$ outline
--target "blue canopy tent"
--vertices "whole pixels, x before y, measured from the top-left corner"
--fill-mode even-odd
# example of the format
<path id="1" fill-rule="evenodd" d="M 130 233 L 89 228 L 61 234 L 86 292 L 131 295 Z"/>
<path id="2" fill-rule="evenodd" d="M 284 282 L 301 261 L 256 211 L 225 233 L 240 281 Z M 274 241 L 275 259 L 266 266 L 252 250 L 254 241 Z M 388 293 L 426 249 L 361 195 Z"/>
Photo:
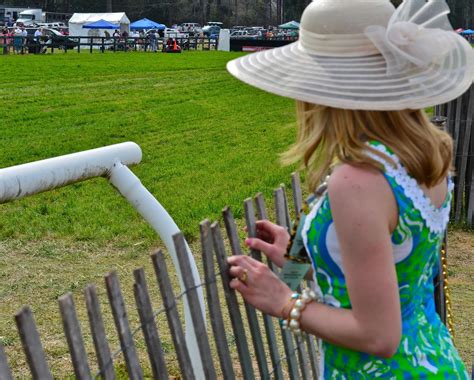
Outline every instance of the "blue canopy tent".
<path id="1" fill-rule="evenodd" d="M 82 27 L 84 28 L 93 29 L 120 29 L 120 25 L 111 23 L 105 20 L 101 19 L 100 20 L 86 24 L 85 23 Z"/>
<path id="2" fill-rule="evenodd" d="M 134 22 L 130 24 L 130 29 L 135 30 L 141 30 L 152 29 L 163 30 L 167 27 L 165 25 L 155 22 L 146 18 L 142 19 Z"/>
<path id="3" fill-rule="evenodd" d="M 474 30 L 470 29 L 468 29 L 463 31 L 459 34 L 466 35 L 472 35 L 474 34 Z"/>

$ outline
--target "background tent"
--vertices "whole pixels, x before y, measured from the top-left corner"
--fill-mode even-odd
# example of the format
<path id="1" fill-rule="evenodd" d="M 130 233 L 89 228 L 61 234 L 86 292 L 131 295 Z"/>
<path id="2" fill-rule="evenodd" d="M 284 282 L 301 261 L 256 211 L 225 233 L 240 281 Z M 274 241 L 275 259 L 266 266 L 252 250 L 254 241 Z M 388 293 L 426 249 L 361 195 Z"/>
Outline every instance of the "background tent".
<path id="1" fill-rule="evenodd" d="M 98 21 L 86 24 L 83 25 L 83 28 L 94 29 L 119 29 L 120 27 L 120 25 L 111 23 L 102 19 L 98 20 Z"/>
<path id="2" fill-rule="evenodd" d="M 106 31 L 110 31 L 110 29 L 83 29 L 84 25 L 93 23 L 102 20 L 119 26 L 120 32 L 129 31 L 130 29 L 130 21 L 124 12 L 118 12 L 116 13 L 74 13 L 69 22 L 69 32 L 70 36 L 104 36 Z"/>
<path id="3" fill-rule="evenodd" d="M 291 21 L 281 25 L 279 25 L 280 30 L 281 29 L 299 29 L 300 25 L 298 22 L 294 21 Z"/>
<path id="4" fill-rule="evenodd" d="M 130 29 L 135 30 L 145 30 L 152 29 L 163 30 L 167 27 L 165 25 L 155 22 L 146 18 L 136 21 L 131 24 L 130 25 Z"/>
<path id="5" fill-rule="evenodd" d="M 466 35 L 472 35 L 474 34 L 474 30 L 470 29 L 466 29 L 468 30 L 465 30 L 459 34 Z"/>

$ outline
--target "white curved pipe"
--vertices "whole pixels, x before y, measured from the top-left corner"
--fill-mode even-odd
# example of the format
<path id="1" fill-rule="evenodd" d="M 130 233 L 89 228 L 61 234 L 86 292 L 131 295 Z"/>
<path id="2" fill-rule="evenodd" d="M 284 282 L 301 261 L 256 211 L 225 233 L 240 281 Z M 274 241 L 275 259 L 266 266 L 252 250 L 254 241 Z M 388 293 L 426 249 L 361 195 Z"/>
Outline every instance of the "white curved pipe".
<path id="1" fill-rule="evenodd" d="M 127 167 L 117 162 L 110 171 L 109 178 L 110 183 L 127 199 L 140 214 L 152 227 L 159 235 L 163 241 L 173 261 L 178 277 L 180 284 L 181 292 L 186 290 L 172 236 L 181 231 L 165 209 L 143 185 L 137 176 Z M 204 379 L 204 372 L 200 354 L 189 305 L 186 294 L 184 297 L 185 327 L 186 332 L 185 337 L 192 362 L 194 373 L 197 379 Z M 185 241 L 187 255 L 191 266 L 194 283 L 198 286 L 201 282 L 195 261 L 187 243 Z M 204 299 L 202 287 L 197 287 L 197 291 L 200 303 L 204 321 L 206 320 L 205 314 Z"/>
<path id="2" fill-rule="evenodd" d="M 11 167 L 0 169 L 0 203 L 6 202 L 68 185 L 69 184 L 86 180 L 92 178 L 106 175 L 115 162 L 119 161 L 126 165 L 138 164 L 141 160 L 142 156 L 141 148 L 136 143 L 127 142 L 100 148 L 71 154 Z"/>

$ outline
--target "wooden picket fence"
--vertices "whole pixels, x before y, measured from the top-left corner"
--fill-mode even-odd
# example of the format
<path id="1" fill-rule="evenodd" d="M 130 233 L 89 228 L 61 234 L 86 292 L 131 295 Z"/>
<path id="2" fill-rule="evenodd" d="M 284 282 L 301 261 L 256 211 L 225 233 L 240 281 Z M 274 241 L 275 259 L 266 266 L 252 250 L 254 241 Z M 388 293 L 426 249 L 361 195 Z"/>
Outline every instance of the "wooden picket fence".
<path id="1" fill-rule="evenodd" d="M 434 115 L 437 119 L 439 124 L 445 124 L 446 129 L 454 139 L 454 162 L 456 170 L 455 182 L 454 201 L 452 207 L 452 214 L 451 218 L 454 223 L 464 223 L 471 226 L 474 226 L 474 84 L 466 93 L 454 100 L 446 104 L 435 107 Z"/>
<path id="2" fill-rule="evenodd" d="M 144 379 L 143 366 L 149 366 L 155 379 L 169 379 L 165 357 L 156 321 L 157 316 L 164 311 L 166 315 L 182 379 L 195 379 L 190 355 L 186 343 L 177 305 L 184 295 L 188 298 L 203 368 L 206 379 L 295 379 L 318 379 L 317 346 L 313 336 L 297 337 L 280 327 L 278 321 L 267 315 L 263 315 L 251 306 L 245 303 L 245 312 L 241 309 L 237 295 L 229 286 L 227 258 L 229 245 L 232 255 L 243 255 L 236 223 L 231 210 L 227 207 L 222 211 L 227 239 L 223 237 L 219 223 L 206 220 L 200 224 L 200 232 L 204 277 L 202 285 L 194 282 L 182 232 L 173 237 L 186 291 L 176 296 L 173 292 L 173 287 L 162 251 L 158 251 L 151 257 L 163 304 L 159 310 L 152 309 L 147 282 L 143 268 L 134 271 L 134 294 L 141 325 L 135 329 L 131 329 L 126 307 L 116 271 L 104 276 L 108 298 L 120 344 L 120 350 L 112 354 L 106 335 L 103 316 L 95 285 L 89 285 L 85 290 L 86 306 L 98 369 L 94 373 L 90 365 L 72 293 L 67 293 L 59 298 L 59 307 L 75 377 L 79 379 L 116 379 L 115 365 L 117 356 L 122 353 L 129 379 Z M 31 309 L 27 305 L 14 316 L 32 379 L 53 379 Z M 256 236 L 256 219 L 268 219 L 267 209 L 262 194 L 257 194 L 255 198 L 245 200 L 244 205 L 248 236 Z M 290 213 L 284 186 L 274 191 L 276 223 L 290 229 Z M 292 180 L 294 210 L 301 210 L 302 198 L 299 176 L 294 173 Z M 0 379 L 9 380 L 14 378 L 3 349 L 0 344 Z M 150 364 L 141 363 L 136 348 L 138 331 L 142 331 Z M 209 319 L 207 332 L 197 292 L 200 287 L 205 288 Z M 228 330 L 223 318 L 230 319 L 233 339 L 238 355 L 237 364 L 229 351 Z M 211 337 L 213 337 L 217 359 L 211 354 Z M 261 252 L 251 251 L 251 256 L 262 261 Z M 226 317 L 221 306 L 224 302 L 227 306 Z"/>

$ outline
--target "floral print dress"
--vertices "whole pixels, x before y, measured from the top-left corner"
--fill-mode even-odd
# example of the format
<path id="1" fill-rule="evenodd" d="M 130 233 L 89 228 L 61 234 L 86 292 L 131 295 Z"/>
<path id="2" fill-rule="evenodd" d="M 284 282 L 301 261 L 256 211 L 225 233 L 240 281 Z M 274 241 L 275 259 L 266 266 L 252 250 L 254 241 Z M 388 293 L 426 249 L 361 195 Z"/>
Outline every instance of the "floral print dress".
<path id="1" fill-rule="evenodd" d="M 468 375 L 449 334 L 435 310 L 433 280 L 438 272 L 439 264 L 439 253 L 449 216 L 453 184 L 449 179 L 449 193 L 442 207 L 436 208 L 426 196 L 416 182 L 407 172 L 393 152 L 381 143 L 371 142 L 371 146 L 389 157 L 396 163 L 395 167 L 378 156 L 371 154 L 371 157 L 381 163 L 385 168 L 384 175 L 392 189 L 398 206 L 399 214 L 398 224 L 392 236 L 393 258 L 397 274 L 402 316 L 402 335 L 400 344 L 395 355 L 387 359 L 348 349 L 324 341 L 320 342 L 320 370 L 324 379 L 467 379 Z M 315 289 L 323 303 L 334 307 L 351 309 L 351 305 L 347 289 L 339 246 L 331 213 L 329 198 L 326 192 L 312 209 L 305 221 L 303 229 L 303 241 L 311 259 L 314 270 Z"/>

